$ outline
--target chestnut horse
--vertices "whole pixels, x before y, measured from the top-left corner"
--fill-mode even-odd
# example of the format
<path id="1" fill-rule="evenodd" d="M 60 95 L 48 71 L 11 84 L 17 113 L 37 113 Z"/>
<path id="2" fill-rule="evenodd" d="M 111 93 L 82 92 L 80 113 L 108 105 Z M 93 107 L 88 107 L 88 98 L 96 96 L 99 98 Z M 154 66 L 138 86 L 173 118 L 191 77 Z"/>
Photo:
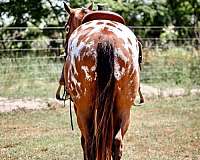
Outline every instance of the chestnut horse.
<path id="1" fill-rule="evenodd" d="M 111 156 L 115 160 L 120 160 L 122 155 L 122 141 L 129 125 L 130 119 L 130 111 L 136 97 L 139 86 L 139 65 L 138 61 L 139 55 L 139 44 L 135 36 L 130 29 L 123 24 L 112 20 L 99 19 L 91 20 L 82 24 L 83 18 L 91 12 L 91 7 L 72 9 L 64 2 L 65 9 L 69 14 L 69 18 L 66 27 L 68 28 L 68 32 L 66 36 L 67 47 L 66 48 L 68 53 L 64 67 L 64 75 L 66 87 L 73 101 L 78 123 L 81 133 L 81 142 L 85 160 L 110 160 Z"/>

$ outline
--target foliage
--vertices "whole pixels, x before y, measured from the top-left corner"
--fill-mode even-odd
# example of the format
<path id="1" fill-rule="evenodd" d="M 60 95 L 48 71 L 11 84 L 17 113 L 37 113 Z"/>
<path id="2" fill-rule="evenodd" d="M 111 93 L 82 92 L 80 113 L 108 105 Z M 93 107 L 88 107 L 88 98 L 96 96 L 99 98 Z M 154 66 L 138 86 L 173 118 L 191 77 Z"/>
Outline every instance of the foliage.
<path id="1" fill-rule="evenodd" d="M 163 33 L 160 34 L 161 44 L 164 45 L 169 48 L 170 47 L 171 47 L 170 43 L 171 44 L 173 45 L 173 41 L 177 39 L 178 35 L 177 31 L 175 31 L 175 29 L 173 25 L 168 26 L 163 28 Z"/>
<path id="2" fill-rule="evenodd" d="M 194 27 L 194 29 L 188 28 L 182 28 L 175 31 L 178 35 L 172 34 L 177 38 L 196 38 L 195 44 L 197 47 L 200 46 L 200 32 L 198 28 L 200 23 L 200 0 L 182 0 L 180 1 L 168 0 L 109 0 L 95 0 L 94 9 L 97 9 L 97 4 L 100 3 L 106 4 L 108 9 L 118 13 L 124 17 L 126 21 L 128 26 L 162 26 L 166 28 L 169 26 L 187 26 Z M 20 44 L 16 42 L 11 42 L 7 40 L 12 39 L 18 40 L 19 39 L 27 40 L 36 39 L 43 35 L 50 38 L 58 38 L 60 36 L 55 29 L 48 33 L 44 30 L 31 30 L 27 31 L 26 27 L 32 27 L 38 26 L 43 27 L 47 26 L 48 27 L 64 26 L 67 18 L 63 5 L 62 1 L 60 0 L 55 1 L 51 0 L 6 0 L 1 2 L 0 9 L 0 27 L 25 27 L 20 29 L 12 30 L 0 29 L 0 39 L 4 41 L 0 41 L 0 49 L 19 48 L 31 48 L 32 44 L 28 41 L 20 42 Z M 167 37 L 173 35 L 166 34 L 166 32 L 161 29 L 159 30 L 155 28 L 148 28 L 146 29 L 135 30 L 136 35 L 140 35 L 140 37 L 147 38 L 159 38 L 166 39 Z M 65 0 L 70 3 L 71 7 L 83 7 L 92 1 L 90 0 Z M 61 32 L 61 37 L 64 38 L 64 34 Z M 55 34 L 59 36 L 55 37 Z"/>
<path id="3" fill-rule="evenodd" d="M 198 26 L 198 24 L 200 20 L 200 0 L 184 0 L 178 1 L 170 0 L 166 0 L 167 8 L 168 6 L 169 11 L 168 13 L 171 18 L 170 20 L 174 26 Z M 178 32 L 179 37 L 184 37 L 189 36 L 190 38 L 193 34 L 194 36 L 194 31 L 190 31 L 186 29 L 179 30 L 179 34 Z"/>
<path id="4" fill-rule="evenodd" d="M 43 31 L 39 29 L 34 27 L 64 26 L 65 20 L 65 13 L 61 0 L 59 4 L 58 2 L 60 1 L 55 2 L 51 0 L 44 0 L 46 1 L 40 0 L 8 0 L 10 1 L 1 2 L 0 9 L 0 16 L 1 14 L 0 23 L 0 27 L 5 27 L 0 29 L 0 39 L 4 41 L 0 41 L 0 49 L 10 49 L 14 48 L 16 49 L 31 48 L 32 45 L 30 41 L 25 41 L 28 40 L 33 40 L 45 34 L 45 29 L 44 32 Z M 51 38 L 54 34 L 55 36 L 55 31 L 53 32 L 47 34 L 49 35 L 45 35 Z M 6 27 L 20 27 L 22 28 L 11 29 L 7 30 Z M 9 41 L 11 40 L 23 40 L 23 42 Z M 28 27 L 33 27 L 30 29 L 26 28 Z M 55 37 L 53 38 L 57 38 L 59 37 Z"/>
<path id="5" fill-rule="evenodd" d="M 200 72 L 199 74 L 200 68 L 200 58 L 198 57 L 197 57 L 191 62 L 190 67 L 190 71 L 191 71 L 189 76 L 190 76 L 191 81 L 192 79 L 193 84 L 200 85 Z"/>

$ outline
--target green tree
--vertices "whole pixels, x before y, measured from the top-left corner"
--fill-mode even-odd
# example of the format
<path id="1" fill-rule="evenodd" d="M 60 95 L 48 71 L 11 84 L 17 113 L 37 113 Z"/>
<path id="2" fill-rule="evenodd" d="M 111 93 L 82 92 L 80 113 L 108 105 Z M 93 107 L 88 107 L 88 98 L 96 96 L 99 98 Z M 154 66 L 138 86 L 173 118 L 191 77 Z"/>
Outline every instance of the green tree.
<path id="1" fill-rule="evenodd" d="M 200 19 L 200 0 L 94 0 L 95 4 L 93 9 L 96 9 L 98 3 L 102 3 L 107 4 L 107 8 L 110 10 L 118 13 L 125 18 L 128 26 L 161 26 L 165 27 L 170 26 L 187 26 L 194 27 L 194 31 L 189 28 L 178 29 L 178 31 L 174 31 L 178 33 L 177 38 L 182 37 L 197 37 L 196 45 L 200 47 L 200 33 L 199 29 Z M 35 29 L 31 30 L 26 28 L 26 27 L 31 26 L 46 26 L 48 27 L 63 26 L 67 18 L 63 5 L 61 0 L 53 1 L 55 0 L 5 0 L 0 3 L 0 27 L 24 27 L 20 29 L 16 30 L 12 30 L 0 29 L 0 39 L 6 40 L 9 39 L 24 39 L 22 40 L 35 39 L 43 35 L 50 38 L 56 38 L 55 35 L 59 37 L 62 32 L 62 38 L 64 38 L 63 32 L 60 29 L 60 31 L 52 29 L 51 31 Z M 161 29 L 159 30 L 156 28 L 147 28 L 149 27 L 138 30 L 134 29 L 134 32 L 142 37 L 149 37 L 158 38 L 165 32 Z M 22 42 L 18 43 L 14 42 L 10 42 L 0 41 L 0 48 L 31 48 L 31 43 L 27 41 Z M 84 7 L 93 0 L 65 0 L 70 3 L 71 7 Z"/>
<path id="2" fill-rule="evenodd" d="M 193 27 L 198 26 L 198 24 L 200 20 L 200 0 L 184 0 L 178 1 L 170 0 L 166 0 L 167 8 L 168 6 L 169 10 L 168 14 L 170 15 L 171 19 L 171 23 L 175 26 L 189 26 Z M 189 37 L 193 35 L 194 33 L 195 32 L 190 30 L 190 31 L 186 29 L 181 29 L 183 30 L 179 30 L 179 36 L 181 37 L 185 37 L 185 35 L 189 36 Z"/>
<path id="3" fill-rule="evenodd" d="M 62 2 L 61 0 L 60 1 L 46 0 L 47 1 L 39 0 L 8 0 L 10 1 L 5 1 L 1 2 L 0 9 L 0 27 L 4 27 L 4 28 L 0 30 L 0 39 L 2 40 L 0 43 L 0 48 L 8 49 L 15 48 L 31 48 L 31 44 L 30 41 L 17 42 L 15 41 L 6 41 L 10 39 L 19 40 L 23 39 L 24 40 L 28 40 L 35 39 L 45 33 L 45 35 L 51 38 L 57 31 L 54 30 L 48 33 L 47 34 L 46 30 L 43 31 L 39 29 L 27 29 L 26 27 L 50 26 L 64 26 L 65 21 L 66 17 Z M 22 28 L 14 29 L 5 29 L 8 27 L 20 27 Z"/>

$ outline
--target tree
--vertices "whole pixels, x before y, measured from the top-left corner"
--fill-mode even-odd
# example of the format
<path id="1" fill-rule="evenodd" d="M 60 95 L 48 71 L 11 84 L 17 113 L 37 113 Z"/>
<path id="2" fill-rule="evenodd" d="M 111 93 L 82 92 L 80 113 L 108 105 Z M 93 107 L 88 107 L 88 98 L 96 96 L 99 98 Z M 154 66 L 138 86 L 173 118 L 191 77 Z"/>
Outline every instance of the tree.
<path id="1" fill-rule="evenodd" d="M 31 23 L 35 25 L 39 25 L 39 23 L 41 23 L 44 18 L 48 16 L 49 13 L 50 15 L 50 11 L 48 8 L 44 8 L 44 5 L 42 0 L 10 0 L 2 3 L 1 2 L 0 9 L 1 16 L 5 16 L 12 19 L 9 23 L 9 26 L 13 26 L 24 27 L 28 26 L 28 23 Z"/>
<path id="2" fill-rule="evenodd" d="M 189 29 L 187 28 L 183 29 L 179 29 L 177 37 L 196 37 L 198 42 L 194 42 L 200 46 L 200 33 L 199 29 L 200 19 L 200 0 L 95 0 L 94 10 L 96 9 L 97 3 L 102 3 L 107 4 L 107 8 L 110 10 L 118 13 L 125 18 L 128 26 L 176 26 L 187 26 L 194 27 L 194 30 Z M 35 39 L 43 35 L 50 38 L 56 38 L 55 35 L 59 35 L 58 32 L 62 34 L 62 38 L 64 38 L 63 32 L 56 30 L 52 29 L 51 31 L 36 29 L 27 29 L 26 27 L 34 26 L 39 27 L 37 26 L 47 27 L 64 26 L 67 19 L 67 15 L 66 14 L 61 0 L 53 1 L 55 0 L 6 0 L 0 3 L 0 27 L 24 27 L 16 30 L 6 30 L 5 28 L 0 30 L 0 40 L 15 39 L 21 39 L 26 40 L 31 39 Z M 161 30 L 149 28 L 146 29 L 136 30 L 134 32 L 142 37 L 149 37 L 158 38 L 164 32 Z M 26 41 L 18 43 L 14 42 L 10 42 L 0 41 L 0 48 L 27 48 L 31 48 L 31 43 Z M 93 0 L 66 0 L 74 8 L 86 6 L 89 3 Z"/>
<path id="3" fill-rule="evenodd" d="M 171 23 L 175 26 L 189 26 L 193 27 L 198 26 L 198 24 L 200 20 L 200 0 L 184 0 L 178 1 L 170 0 L 166 0 L 167 8 L 168 6 L 169 10 L 168 14 L 170 15 L 171 19 Z M 183 30 L 179 30 L 179 37 L 185 37 L 185 35 L 189 36 L 190 38 L 194 33 L 194 31 L 192 31 L 192 32 L 186 29 L 181 29 Z"/>
<path id="4" fill-rule="evenodd" d="M 1 2 L 0 9 L 0 16 L 1 14 L 0 23 L 0 27 L 4 27 L 5 28 L 0 30 L 0 39 L 3 40 L 0 44 L 0 48 L 31 48 L 31 44 L 30 41 L 23 41 L 17 43 L 16 41 L 5 41 L 9 39 L 20 40 L 20 39 L 27 40 L 35 39 L 43 34 L 43 32 L 47 33 L 46 32 L 39 29 L 27 29 L 26 27 L 50 26 L 64 26 L 65 21 L 66 17 L 64 9 L 61 5 L 62 5 L 62 3 L 58 3 L 58 1 L 48 0 L 45 1 L 41 0 L 11 0 L 7 1 Z M 9 30 L 5 29 L 8 27 L 22 27 L 13 30 Z M 50 32 L 53 34 L 47 34 L 45 35 L 50 37 L 55 33 Z"/>

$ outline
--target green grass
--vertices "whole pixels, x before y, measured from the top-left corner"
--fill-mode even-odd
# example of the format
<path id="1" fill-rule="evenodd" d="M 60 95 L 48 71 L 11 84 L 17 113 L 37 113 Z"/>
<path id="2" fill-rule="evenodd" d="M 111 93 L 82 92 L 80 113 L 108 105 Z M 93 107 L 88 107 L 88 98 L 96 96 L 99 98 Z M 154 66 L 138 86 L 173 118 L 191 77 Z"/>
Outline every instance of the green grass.
<path id="1" fill-rule="evenodd" d="M 21 58 L 1 58 L 0 61 L 0 96 L 7 97 L 55 97 L 56 87 L 57 87 L 59 78 L 62 70 L 63 62 L 56 58 L 49 57 L 26 56 Z M 191 88 L 195 86 L 200 86 L 200 54 L 199 50 L 188 50 L 181 48 L 174 48 L 166 50 L 144 50 L 144 62 L 143 69 L 141 73 L 141 82 L 158 87 L 171 87 L 178 86 L 187 88 Z"/>
<path id="2" fill-rule="evenodd" d="M 63 64 L 60 60 L 49 57 L 26 56 L 24 57 L 15 59 L 3 58 L 0 59 L 0 96 L 5 97 L 55 97 L 56 88 L 58 84 L 58 82 L 62 69 Z M 191 88 L 195 86 L 200 86 L 200 55 L 199 51 L 194 51 L 188 50 L 181 48 L 173 48 L 166 50 L 144 50 L 144 62 L 143 69 L 141 73 L 141 82 L 147 84 L 158 87 L 169 87 L 178 86 L 187 88 Z"/>
<path id="3" fill-rule="evenodd" d="M 196 96 L 197 97 L 188 97 L 148 100 L 144 106 L 137 106 L 132 108 L 131 119 L 131 123 L 124 140 L 124 145 L 123 160 L 178 160 L 182 159 L 187 160 L 200 160 L 200 98 Z M 26 159 L 41 160 L 47 159 L 52 160 L 65 160 L 78 160 L 83 159 L 82 155 L 82 151 L 80 143 L 80 133 L 76 123 L 76 118 L 74 115 L 75 130 L 71 131 L 68 108 L 59 108 L 49 109 L 37 111 L 29 111 L 21 110 L 9 113 L 0 113 L 0 159 L 5 160 Z"/>
<path id="4" fill-rule="evenodd" d="M 63 62 L 60 61 L 50 57 L 32 57 L 26 56 L 28 57 L 18 58 L 12 58 L 14 59 L 4 58 L 0 59 L 0 65 L 2 66 L 0 69 L 0 96 L 7 97 L 55 97 L 56 88 L 58 84 L 58 80 L 59 80 L 63 65 Z"/>
<path id="5" fill-rule="evenodd" d="M 181 48 L 175 47 L 177 48 L 173 48 L 166 50 L 144 50 L 144 63 L 142 73 L 142 78 L 141 78 L 143 82 L 148 83 L 155 84 L 160 86 L 167 85 L 175 86 L 176 85 L 183 86 L 200 85 L 200 51 L 196 50 L 192 51 L 193 50 L 187 50 L 183 48 Z"/>

